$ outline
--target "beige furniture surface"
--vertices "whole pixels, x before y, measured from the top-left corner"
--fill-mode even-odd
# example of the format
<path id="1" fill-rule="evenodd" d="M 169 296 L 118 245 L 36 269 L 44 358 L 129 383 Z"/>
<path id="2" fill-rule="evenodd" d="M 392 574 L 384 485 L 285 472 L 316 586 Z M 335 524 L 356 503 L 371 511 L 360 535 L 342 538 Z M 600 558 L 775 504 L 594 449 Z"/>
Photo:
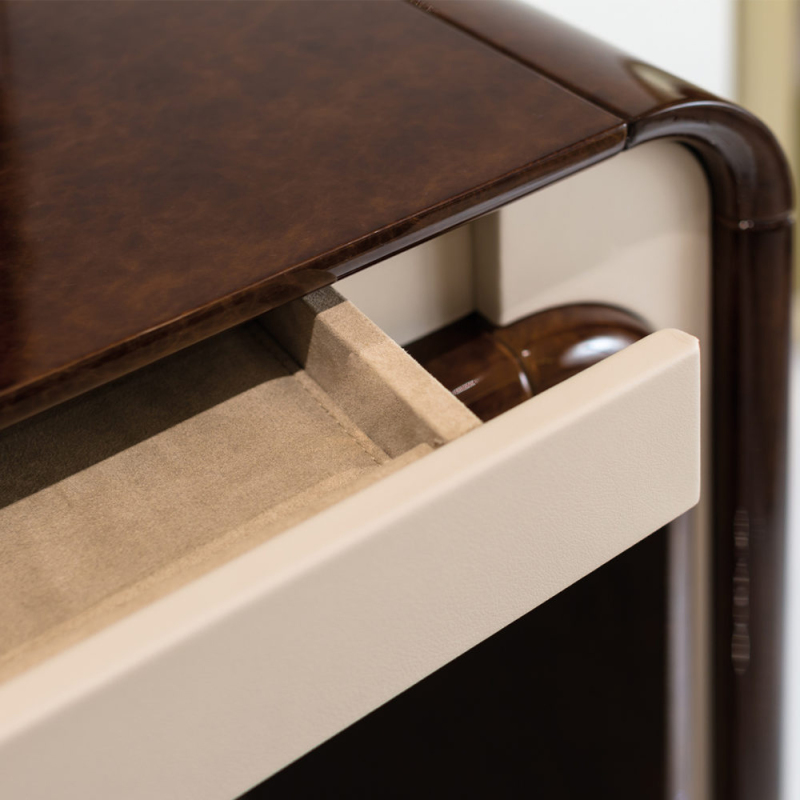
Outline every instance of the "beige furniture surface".
<path id="1" fill-rule="evenodd" d="M 704 487 L 710 485 L 711 380 L 713 357 L 710 327 L 711 202 L 707 180 L 697 159 L 680 144 L 656 141 L 624 152 L 538 192 L 507 205 L 492 214 L 339 282 L 336 288 L 402 344 L 424 335 L 475 308 L 497 325 L 506 325 L 551 306 L 600 301 L 639 313 L 655 330 L 674 326 L 699 338 L 702 363 Z M 672 795 L 703 800 L 709 795 L 710 731 L 709 601 L 709 492 L 703 491 L 700 503 L 670 533 L 670 695 L 669 752 Z"/>
<path id="2" fill-rule="evenodd" d="M 381 476 L 479 425 L 479 420 L 354 308 L 329 288 L 260 320 L 215 337 L 0 434 L 0 462 L 6 465 L 0 491 L 0 677 L 6 677 L 273 535 Z M 258 517 L 258 535 L 244 535 L 241 526 Z M 288 341 L 289 353 L 278 343 Z"/>
<path id="3" fill-rule="evenodd" d="M 4 432 L 0 441 L 5 469 L 0 480 L 4 604 L 0 622 L 9 638 L 0 676 L 0 795 L 9 797 L 230 798 L 301 755 L 605 562 L 695 503 L 699 487 L 699 355 L 693 338 L 664 330 L 484 425 L 479 422 L 351 304 L 324 290 Z M 525 200 L 502 221 L 523 254 L 525 230 L 543 258 L 558 257 L 570 279 L 563 287 L 516 285 L 526 313 L 556 302 L 581 302 L 605 287 L 660 328 L 702 329 L 692 310 L 702 296 L 707 255 L 705 187 L 693 161 L 675 145 L 654 145 L 628 153 Z M 481 303 L 479 272 L 488 267 L 499 281 L 518 280 L 518 263 L 478 261 L 468 227 L 405 253 L 403 270 L 387 261 L 341 284 L 368 312 L 401 341 L 420 336 Z M 626 226 L 630 206 L 618 198 L 604 204 L 604 221 L 595 219 L 594 192 L 615 179 L 641 189 L 636 227 Z M 568 208 L 559 228 L 576 246 L 559 255 L 545 212 Z M 615 233 L 594 250 L 578 237 L 588 224 Z M 644 260 L 661 285 L 671 291 L 654 291 L 640 265 Z M 424 305 L 417 302 L 422 280 L 438 288 Z M 394 303 L 374 307 L 389 285 Z"/>
<path id="4" fill-rule="evenodd" d="M 699 489 L 699 357 L 696 339 L 679 331 L 662 330 L 483 425 L 350 304 L 324 291 L 284 309 L 264 323 L 230 332 L 6 434 L 5 447 L 19 454 L 17 498 L 0 512 L 8 534 L 2 569 L 15 586 L 1 619 L 13 640 L 0 690 L 0 794 L 10 797 L 221 798 L 234 796 L 276 771 L 671 520 L 696 503 Z M 48 455 L 60 452 L 72 467 L 47 486 Z M 73 452 L 79 422 L 98 437 L 83 455 Z M 103 433 L 121 413 L 129 422 L 104 442 Z M 186 397 L 207 384 L 207 408 Z M 25 467 L 36 455 L 43 471 Z"/>
<path id="5" fill-rule="evenodd" d="M 4 432 L 0 441 L 5 469 L 0 482 L 4 603 L 0 623 L 8 636 L 0 683 L 0 794 L 11 797 L 230 798 L 288 763 L 591 571 L 695 503 L 699 486 L 699 356 L 693 338 L 663 330 L 485 425 L 479 422 L 351 304 L 324 290 Z M 564 288 L 520 285 L 515 297 L 529 312 L 553 303 L 592 299 L 603 285 L 659 327 L 701 328 L 683 300 L 702 296 L 708 236 L 693 208 L 705 208 L 704 185 L 679 147 L 652 144 L 571 179 L 525 201 L 507 217 L 548 259 L 550 222 L 535 203 L 572 212 L 560 232 L 575 239 Z M 478 259 L 467 227 L 404 254 L 405 265 L 380 264 L 341 285 L 400 341 L 419 336 L 480 304 L 481 269 L 503 280 L 516 280 L 518 265 Z M 605 223 L 595 221 L 591 189 L 616 179 L 641 188 L 637 227 L 623 226 L 631 212 L 625 202 L 605 203 Z M 588 250 L 577 236 L 589 223 L 618 231 L 606 246 Z M 659 276 L 670 291 L 655 292 L 639 268 L 643 258 Z M 420 282 L 439 288 L 420 306 Z M 687 208 L 686 184 L 698 191 Z"/>

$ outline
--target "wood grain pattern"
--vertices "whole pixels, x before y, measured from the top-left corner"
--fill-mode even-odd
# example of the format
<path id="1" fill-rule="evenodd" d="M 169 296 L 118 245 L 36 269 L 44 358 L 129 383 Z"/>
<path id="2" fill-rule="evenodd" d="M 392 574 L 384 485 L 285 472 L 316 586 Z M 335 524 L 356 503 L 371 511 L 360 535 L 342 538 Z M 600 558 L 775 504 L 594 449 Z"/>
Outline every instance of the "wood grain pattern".
<path id="1" fill-rule="evenodd" d="M 746 110 L 639 60 L 516 0 L 476 0 L 466 3 L 455 0 L 440 0 L 423 5 L 436 15 L 523 64 L 552 79 L 624 120 L 628 128 L 626 148 L 657 138 L 673 138 L 687 143 L 696 151 L 709 176 L 715 215 L 737 228 L 743 222 L 748 228 L 786 223 L 793 209 L 792 185 L 786 159 L 770 130 Z"/>
<path id="2" fill-rule="evenodd" d="M 483 421 L 489 420 L 617 352 L 651 332 L 640 318 L 619 308 L 598 304 L 575 304 L 545 310 L 505 327 L 496 327 L 476 313 L 405 346 L 406 350 Z"/>
<path id="3" fill-rule="evenodd" d="M 713 387 L 713 661 L 714 792 L 721 800 L 767 800 L 778 797 L 779 785 L 782 649 L 783 572 L 785 541 L 788 387 L 793 210 L 791 179 L 785 157 L 771 132 L 748 112 L 612 48 L 544 14 L 509 0 L 463 3 L 439 0 L 421 5 L 431 13 L 622 118 L 627 126 L 626 148 L 664 137 L 682 142 L 694 152 L 709 178 L 713 205 L 712 335 L 714 344 Z"/>
<path id="4" fill-rule="evenodd" d="M 0 426 L 8 424 L 323 285 L 620 149 L 624 131 L 616 117 L 407 4 L 392 2 L 212 2 L 3 3 L 2 9 L 0 207 L 3 211 L 0 269 Z"/>
<path id="5" fill-rule="evenodd" d="M 714 533 L 716 793 L 721 798 L 768 800 L 777 795 L 780 685 L 792 196 L 786 162 L 769 131 L 748 113 L 521 5 L 503 2 L 440 3 L 419 8 L 396 3 L 5 3 L 0 21 L 0 427 L 16 421 L 410 246 L 618 151 L 660 137 L 687 143 L 707 170 L 714 202 Z M 733 609 L 746 567 L 746 617 Z"/>

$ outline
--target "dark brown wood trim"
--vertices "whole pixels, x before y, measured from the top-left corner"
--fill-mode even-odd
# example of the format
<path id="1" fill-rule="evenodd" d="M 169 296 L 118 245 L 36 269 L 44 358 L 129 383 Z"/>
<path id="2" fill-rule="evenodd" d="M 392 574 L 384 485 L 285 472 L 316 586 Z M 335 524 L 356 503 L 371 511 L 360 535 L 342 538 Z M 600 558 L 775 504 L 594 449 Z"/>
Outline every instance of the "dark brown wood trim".
<path id="1" fill-rule="evenodd" d="M 496 327 L 475 313 L 407 345 L 406 350 L 480 418 L 487 421 L 628 346 L 650 332 L 643 320 L 633 314 L 612 306 L 586 303 L 552 308 L 532 315 L 506 327 Z"/>
<path id="2" fill-rule="evenodd" d="M 708 176 L 713 202 L 713 292 L 712 296 L 713 362 L 713 715 L 715 796 L 723 800 L 769 800 L 778 796 L 780 755 L 783 576 L 785 530 L 789 354 L 793 208 L 791 178 L 785 157 L 771 132 L 747 111 L 616 50 L 528 6 L 507 0 L 463 3 L 443 1 L 423 4 L 426 10 L 623 119 L 628 127 L 626 148 L 665 137 L 682 142 L 694 152 Z"/>

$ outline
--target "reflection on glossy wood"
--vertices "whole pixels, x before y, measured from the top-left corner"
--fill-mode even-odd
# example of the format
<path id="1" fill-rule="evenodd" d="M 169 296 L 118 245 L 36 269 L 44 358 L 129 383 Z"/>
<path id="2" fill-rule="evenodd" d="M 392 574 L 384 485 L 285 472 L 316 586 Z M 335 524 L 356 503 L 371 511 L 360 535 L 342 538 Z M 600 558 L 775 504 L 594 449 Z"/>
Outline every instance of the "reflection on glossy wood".
<path id="1" fill-rule="evenodd" d="M 406 346 L 407 351 L 478 416 L 486 421 L 609 356 L 650 333 L 641 319 L 621 309 L 601 304 L 576 304 L 545 310 L 503 328 L 493 326 L 476 313 Z"/>
<path id="2" fill-rule="evenodd" d="M 72 2 L 3 3 L 2 47 L 2 198 L 4 241 L 26 242 L 26 250 L 5 247 L 2 253 L 3 282 L 13 276 L 14 290 L 4 292 L 0 322 L 0 426 L 6 425 L 301 295 L 619 149 L 625 132 L 617 118 L 406 4 L 361 2 L 208 3 Z"/>
<path id="3" fill-rule="evenodd" d="M 626 147 L 663 137 L 683 142 L 699 157 L 710 180 L 714 206 L 714 576 L 716 793 L 726 800 L 769 800 L 777 795 L 779 731 L 791 234 L 791 188 L 785 160 L 770 133 L 747 112 L 623 54 L 519 3 L 441 1 L 419 9 L 394 3 L 5 3 L 2 56 L 0 331 L 0 426 L 11 423 L 441 232 Z M 746 632 L 732 610 L 736 571 L 745 551 L 734 546 L 745 535 L 749 587 Z M 492 351 L 507 373 L 521 369 Z"/>
<path id="4" fill-rule="evenodd" d="M 708 177 L 713 201 L 713 286 L 712 290 L 713 386 L 713 679 L 714 791 L 719 800 L 770 800 L 779 794 L 782 651 L 783 568 L 785 544 L 787 419 L 792 247 L 792 184 L 786 160 L 772 133 L 747 111 L 648 65 L 523 4 L 506 0 L 464 3 L 436 0 L 419 4 L 439 18 L 618 116 L 627 124 L 627 148 L 664 137 L 684 143 L 696 154 Z M 747 537 L 748 607 L 746 633 L 733 600 L 742 560 L 735 541 Z M 742 636 L 746 636 L 747 663 L 743 663 Z"/>

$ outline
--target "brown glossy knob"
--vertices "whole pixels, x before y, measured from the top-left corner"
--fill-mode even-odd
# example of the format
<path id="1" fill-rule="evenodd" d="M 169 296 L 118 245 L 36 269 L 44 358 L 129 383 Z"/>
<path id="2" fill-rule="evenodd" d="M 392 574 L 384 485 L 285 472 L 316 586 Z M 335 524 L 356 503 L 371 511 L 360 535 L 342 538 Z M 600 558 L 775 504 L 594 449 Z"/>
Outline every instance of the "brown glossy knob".
<path id="1" fill-rule="evenodd" d="M 609 356 L 650 333 L 643 319 L 619 308 L 597 304 L 577 304 L 549 309 L 526 318 L 506 327 L 494 327 L 476 312 L 407 346 L 407 351 L 479 417 L 486 421 Z"/>

